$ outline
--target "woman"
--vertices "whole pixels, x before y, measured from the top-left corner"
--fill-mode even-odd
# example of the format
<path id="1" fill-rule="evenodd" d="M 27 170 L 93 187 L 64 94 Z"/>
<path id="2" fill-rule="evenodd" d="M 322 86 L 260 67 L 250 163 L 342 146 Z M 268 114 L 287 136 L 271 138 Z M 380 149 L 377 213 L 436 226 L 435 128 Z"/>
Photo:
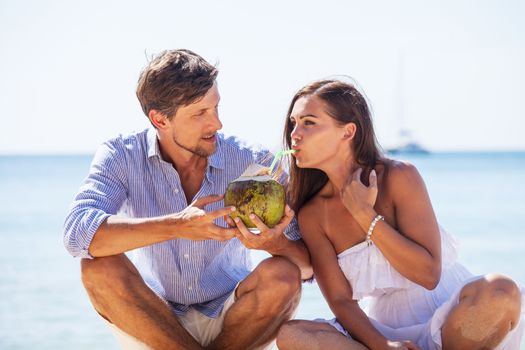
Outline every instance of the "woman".
<path id="1" fill-rule="evenodd" d="M 281 328 L 277 342 L 280 349 L 411 349 L 518 349 L 523 329 L 522 292 L 511 279 L 500 275 L 473 276 L 461 265 L 456 262 L 454 239 L 439 227 L 424 183 L 416 168 L 411 164 L 384 158 L 378 148 L 367 103 L 355 87 L 342 81 L 324 80 L 307 85 L 294 96 L 288 111 L 284 136 L 288 148 L 295 149 L 294 160 L 290 165 L 290 202 L 298 217 L 303 238 L 310 252 L 315 278 L 336 318 L 332 320 L 290 321 Z M 366 314 L 359 306 L 358 300 L 371 296 Z"/>

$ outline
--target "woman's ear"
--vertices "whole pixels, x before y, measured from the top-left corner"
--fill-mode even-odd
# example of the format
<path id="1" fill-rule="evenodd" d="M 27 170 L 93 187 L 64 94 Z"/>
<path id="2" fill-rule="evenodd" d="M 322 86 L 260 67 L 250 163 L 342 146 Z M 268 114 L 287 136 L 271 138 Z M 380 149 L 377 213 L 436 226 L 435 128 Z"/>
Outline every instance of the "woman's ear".
<path id="1" fill-rule="evenodd" d="M 160 129 L 165 129 L 169 124 L 169 120 L 164 114 L 157 110 L 153 109 L 149 111 L 148 115 L 149 121 L 153 124 L 155 128 Z"/>
<path id="2" fill-rule="evenodd" d="M 343 128 L 344 130 L 343 138 L 351 140 L 354 138 L 356 131 L 357 128 L 355 123 L 351 122 L 346 124 L 345 124 Z"/>

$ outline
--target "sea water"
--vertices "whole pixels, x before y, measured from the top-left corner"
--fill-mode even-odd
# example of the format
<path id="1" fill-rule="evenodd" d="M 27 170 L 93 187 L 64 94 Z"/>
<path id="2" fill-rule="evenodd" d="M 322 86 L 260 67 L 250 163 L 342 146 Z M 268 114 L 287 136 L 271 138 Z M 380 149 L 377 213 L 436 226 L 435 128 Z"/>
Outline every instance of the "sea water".
<path id="1" fill-rule="evenodd" d="M 62 224 L 72 200 L 88 171 L 91 156 L 1 156 L 0 161 L 0 350 L 29 349 L 49 350 L 64 349 L 118 349 L 118 345 L 109 331 L 94 312 L 82 287 L 79 276 L 79 260 L 67 255 L 62 243 Z M 460 259 L 475 275 L 499 271 L 525 285 L 525 203 L 525 153 L 462 153 L 432 154 L 425 156 L 405 155 L 401 157 L 417 166 L 426 183 L 439 223 L 460 240 Z M 304 284 L 302 299 L 296 318 L 308 319 L 333 317 L 316 284 Z M 264 253 L 254 251 L 253 256 L 255 263 L 266 257 Z"/>

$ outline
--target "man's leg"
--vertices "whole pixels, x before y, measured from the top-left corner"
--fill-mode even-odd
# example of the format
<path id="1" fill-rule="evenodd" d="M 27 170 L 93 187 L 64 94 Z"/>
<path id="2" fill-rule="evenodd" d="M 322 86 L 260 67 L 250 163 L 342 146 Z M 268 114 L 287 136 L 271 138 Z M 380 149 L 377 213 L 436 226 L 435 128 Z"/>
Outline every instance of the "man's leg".
<path id="1" fill-rule="evenodd" d="M 200 345 L 196 342 L 180 324 L 176 316 L 165 302 L 152 291 L 145 283 L 135 267 L 124 254 L 92 259 L 82 259 L 81 264 L 82 281 L 94 307 L 102 316 L 128 334 L 133 336 L 154 349 L 201 349 Z"/>
<path id="2" fill-rule="evenodd" d="M 301 286 L 300 272 L 296 265 L 284 258 L 278 257 L 272 257 L 261 262 L 253 272 L 244 280 L 240 283 L 236 291 L 238 299 L 226 313 L 223 325 L 223 329 L 217 338 L 209 345 L 207 349 L 251 349 L 261 347 L 268 344 L 275 339 L 280 326 L 292 317 L 299 303 Z"/>
<path id="3" fill-rule="evenodd" d="M 358 342 L 348 338 L 332 326 L 326 323 L 302 320 L 292 320 L 284 324 L 280 330 L 277 339 L 277 345 L 280 350 L 300 350 L 304 349 L 313 350 L 367 350 L 365 346 Z"/>

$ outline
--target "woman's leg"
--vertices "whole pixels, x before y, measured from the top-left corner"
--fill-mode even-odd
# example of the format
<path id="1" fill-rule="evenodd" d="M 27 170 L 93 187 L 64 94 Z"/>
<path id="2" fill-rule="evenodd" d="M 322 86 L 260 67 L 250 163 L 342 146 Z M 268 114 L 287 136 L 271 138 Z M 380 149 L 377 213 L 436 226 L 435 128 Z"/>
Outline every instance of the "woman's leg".
<path id="1" fill-rule="evenodd" d="M 521 307 L 521 295 L 519 289 L 513 280 L 501 275 L 491 274 L 464 286 L 460 293 L 459 302 L 450 312 L 442 328 L 442 339 L 443 349 L 494 349 L 519 322 Z"/>
<path id="2" fill-rule="evenodd" d="M 287 322 L 281 327 L 277 337 L 277 345 L 280 350 L 293 350 L 297 349 L 322 350 L 337 350 L 341 349 L 350 350 L 366 350 L 367 348 L 356 341 L 349 339 L 329 324 L 313 321 L 297 320 L 293 320 Z"/>

